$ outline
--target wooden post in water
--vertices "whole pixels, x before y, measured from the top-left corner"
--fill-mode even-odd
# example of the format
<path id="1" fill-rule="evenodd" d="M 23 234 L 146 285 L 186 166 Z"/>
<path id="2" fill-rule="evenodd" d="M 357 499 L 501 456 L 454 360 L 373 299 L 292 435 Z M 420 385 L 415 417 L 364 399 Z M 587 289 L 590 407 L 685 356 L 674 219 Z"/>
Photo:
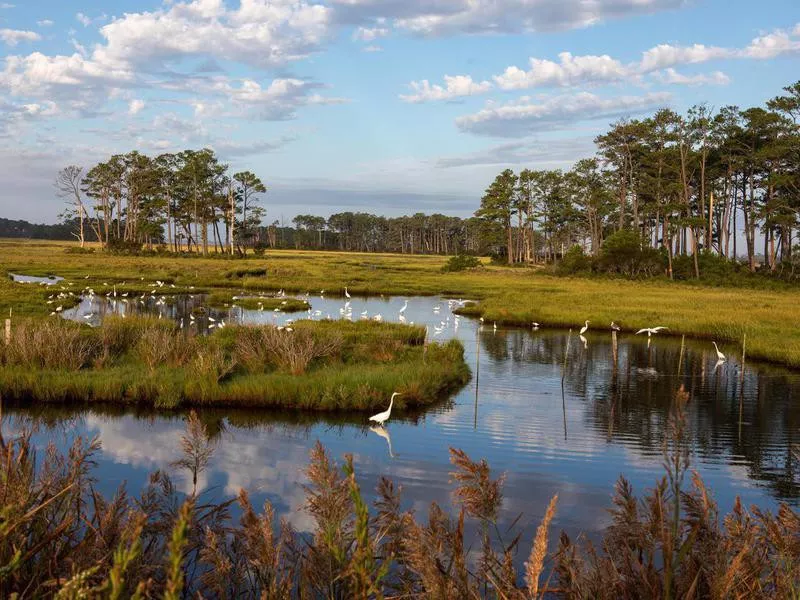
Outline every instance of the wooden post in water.
<path id="1" fill-rule="evenodd" d="M 741 441 L 743 410 L 743 402 L 744 380 L 745 371 L 746 351 L 746 333 L 743 334 L 742 353 L 742 362 L 740 368 L 739 397 L 739 410 L 738 433 L 739 441 Z"/>
<path id="2" fill-rule="evenodd" d="M 480 337 L 481 327 L 480 324 L 476 333 L 476 370 L 475 391 L 474 414 L 474 429 L 477 429 L 478 407 L 479 381 L 480 352 Z"/>
<path id="3" fill-rule="evenodd" d="M 682 337 L 678 366 L 677 373 L 679 376 L 681 372 L 682 363 L 682 360 L 684 355 L 685 345 L 685 333 Z"/>
<path id="4" fill-rule="evenodd" d="M 617 332 L 612 330 L 612 350 L 613 368 L 613 372 L 617 372 L 618 352 L 618 347 Z"/>
<path id="5" fill-rule="evenodd" d="M 564 361 L 562 369 L 561 389 L 562 393 L 562 409 L 563 417 L 564 433 L 565 441 L 567 438 L 567 425 L 566 420 L 565 397 L 564 382 L 565 380 L 569 349 L 570 345 L 571 338 L 571 334 L 572 330 L 570 328 L 568 335 L 567 343 L 565 348 Z"/>

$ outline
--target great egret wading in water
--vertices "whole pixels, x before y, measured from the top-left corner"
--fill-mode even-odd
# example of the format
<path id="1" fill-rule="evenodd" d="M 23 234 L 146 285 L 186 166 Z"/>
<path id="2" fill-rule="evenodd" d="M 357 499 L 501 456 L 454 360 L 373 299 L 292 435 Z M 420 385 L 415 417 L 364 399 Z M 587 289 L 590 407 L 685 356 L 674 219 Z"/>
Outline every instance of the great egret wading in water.
<path id="1" fill-rule="evenodd" d="M 370 417 L 369 420 L 377 423 L 382 425 L 389 419 L 394 400 L 396 396 L 401 394 L 398 392 L 394 392 L 391 397 L 389 408 L 385 411 L 377 414 Z"/>

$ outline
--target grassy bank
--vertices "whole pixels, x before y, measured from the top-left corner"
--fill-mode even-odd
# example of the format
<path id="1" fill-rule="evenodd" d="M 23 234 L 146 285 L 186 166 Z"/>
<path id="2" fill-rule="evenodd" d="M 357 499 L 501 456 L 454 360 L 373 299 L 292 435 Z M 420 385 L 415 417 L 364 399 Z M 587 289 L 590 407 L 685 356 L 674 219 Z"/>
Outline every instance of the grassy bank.
<path id="1" fill-rule="evenodd" d="M 163 280 L 184 289 L 204 289 L 232 296 L 280 291 L 298 294 L 317 294 L 324 289 L 327 296 L 343 295 L 345 285 L 352 294 L 445 295 L 480 300 L 473 314 L 499 324 L 528 326 L 534 320 L 546 326 L 575 327 L 590 319 L 593 327 L 606 329 L 612 319 L 628 331 L 659 325 L 668 326 L 671 334 L 683 334 L 739 344 L 747 332 L 747 356 L 800 368 L 800 328 L 792 326 L 800 321 L 800 295 L 797 291 L 714 288 L 676 282 L 570 278 L 549 276 L 534 270 L 484 264 L 481 269 L 454 273 L 441 273 L 447 257 L 295 251 L 271 251 L 263 258 L 250 258 L 245 261 L 195 257 L 124 257 L 101 254 L 73 254 L 65 252 L 66 243 L 28 243 L 0 241 L 6 270 L 33 275 L 57 274 L 77 282 L 87 276 L 100 283 Z M 0 278 L 0 313 L 13 306 L 16 314 L 46 315 L 41 292 Z"/>
<path id="2" fill-rule="evenodd" d="M 469 370 L 463 360 L 463 347 L 457 342 L 424 346 L 424 328 L 369 322 L 299 322 L 291 329 L 269 327 L 227 327 L 212 336 L 195 336 L 178 329 L 174 324 L 151 318 L 108 318 L 98 330 L 58 319 L 16 321 L 9 343 L 0 343 L 0 395 L 11 402 L 31 402 L 121 403 L 169 408 L 191 406 L 286 407 L 313 410 L 373 410 L 384 408 L 392 391 L 402 392 L 396 408 L 426 406 L 439 400 L 469 380 Z"/>

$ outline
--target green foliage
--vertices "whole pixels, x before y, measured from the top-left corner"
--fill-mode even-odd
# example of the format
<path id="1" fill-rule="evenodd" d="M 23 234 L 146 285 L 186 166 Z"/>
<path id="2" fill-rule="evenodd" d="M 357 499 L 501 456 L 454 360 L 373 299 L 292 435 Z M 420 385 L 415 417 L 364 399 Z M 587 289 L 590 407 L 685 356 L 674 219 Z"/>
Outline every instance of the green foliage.
<path id="1" fill-rule="evenodd" d="M 134 256 L 139 254 L 142 250 L 142 245 L 141 241 L 131 240 L 126 240 L 122 238 L 110 238 L 106 246 L 106 249 L 109 253 L 117 255 L 130 255 Z"/>
<path id="2" fill-rule="evenodd" d="M 459 272 L 480 267 L 481 263 L 478 257 L 462 254 L 450 257 L 442 268 L 442 272 Z"/>
<path id="3" fill-rule="evenodd" d="M 582 246 L 578 245 L 574 245 L 565 253 L 562 259 L 557 266 L 557 271 L 559 274 L 572 275 L 580 273 L 585 273 L 590 271 L 592 267 L 592 260 L 585 255 Z"/>
<path id="4" fill-rule="evenodd" d="M 632 279 L 654 275 L 663 268 L 659 251 L 649 247 L 643 247 L 642 240 L 636 232 L 629 230 L 620 230 L 604 240 L 598 263 L 600 269 L 610 273 L 617 273 Z"/>

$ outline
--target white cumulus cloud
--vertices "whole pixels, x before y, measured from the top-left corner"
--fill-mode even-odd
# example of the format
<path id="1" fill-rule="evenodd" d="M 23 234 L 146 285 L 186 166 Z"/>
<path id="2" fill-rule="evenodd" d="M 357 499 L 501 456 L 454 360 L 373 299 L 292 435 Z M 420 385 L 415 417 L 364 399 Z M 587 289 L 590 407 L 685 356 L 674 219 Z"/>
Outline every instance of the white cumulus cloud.
<path id="1" fill-rule="evenodd" d="M 399 96 L 402 101 L 412 103 L 418 103 L 430 101 L 451 100 L 455 98 L 485 93 L 493 87 L 489 81 L 475 82 L 470 76 L 458 75 L 454 76 L 444 75 L 444 85 L 432 84 L 427 80 L 415 81 L 408 84 L 413 93 Z"/>
<path id="2" fill-rule="evenodd" d="M 654 73 L 653 76 L 656 80 L 664 84 L 696 86 L 703 85 L 728 85 L 731 81 L 729 76 L 719 70 L 708 74 L 685 75 L 678 72 L 673 68 L 668 68 L 666 70 Z"/>
<path id="3" fill-rule="evenodd" d="M 499 88 L 506 90 L 524 89 L 536 87 L 548 87 L 581 85 L 594 82 L 610 82 L 622 80 L 628 76 L 628 69 L 619 61 L 607 55 L 597 56 L 590 55 L 582 56 L 574 56 L 568 52 L 561 52 L 557 63 L 549 60 L 530 58 L 530 69 L 526 71 L 513 66 L 508 67 L 503 74 L 493 77 Z"/>
<path id="4" fill-rule="evenodd" d="M 538 102 L 532 98 L 526 97 L 504 104 L 490 102 L 481 110 L 476 113 L 456 118 L 456 125 L 462 131 L 498 137 L 523 137 L 533 132 L 546 130 L 571 122 L 602 118 L 609 118 L 642 112 L 666 104 L 671 96 L 667 93 L 651 93 L 641 96 L 624 96 L 604 98 L 586 91 L 575 94 L 557 96 Z"/>
<path id="5" fill-rule="evenodd" d="M 32 31 L 8 29 L 9 28 L 0 29 L 0 39 L 6 44 L 13 47 L 14 46 L 21 42 L 31 42 L 40 40 L 41 36 L 37 33 Z"/>

